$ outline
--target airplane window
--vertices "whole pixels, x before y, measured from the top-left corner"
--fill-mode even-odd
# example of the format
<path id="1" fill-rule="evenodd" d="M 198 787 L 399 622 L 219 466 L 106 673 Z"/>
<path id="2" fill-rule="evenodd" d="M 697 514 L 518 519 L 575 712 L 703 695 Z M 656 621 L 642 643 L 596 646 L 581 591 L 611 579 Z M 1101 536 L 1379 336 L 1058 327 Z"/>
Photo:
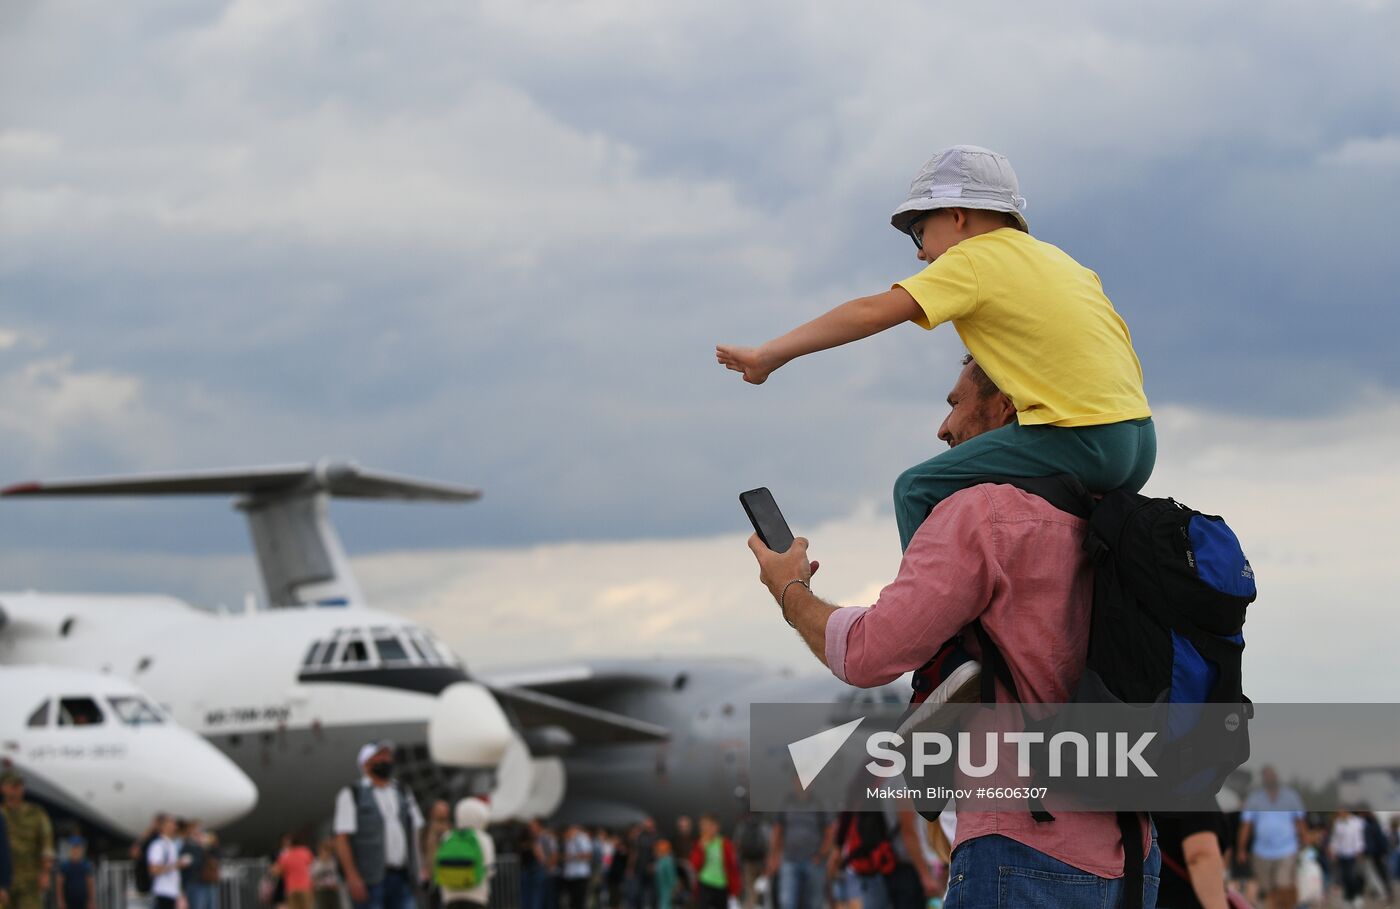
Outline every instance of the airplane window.
<path id="1" fill-rule="evenodd" d="M 326 667 L 331 663 L 336 650 L 336 641 L 333 640 L 329 642 L 323 642 L 324 648 L 320 653 L 318 658 L 320 667 Z"/>
<path id="2" fill-rule="evenodd" d="M 382 664 L 401 663 L 411 663 L 410 656 L 398 638 L 386 629 L 381 630 L 376 629 L 375 645 Z"/>
<path id="3" fill-rule="evenodd" d="M 163 722 L 161 715 L 152 705 L 138 697 L 132 696 L 115 696 L 107 699 L 120 721 L 128 725 L 136 726 L 145 725 L 156 725 Z"/>
<path id="4" fill-rule="evenodd" d="M 344 665 L 353 664 L 365 664 L 369 662 L 368 650 L 364 641 L 358 638 L 354 638 L 346 641 L 340 657 L 340 663 Z"/>
<path id="5" fill-rule="evenodd" d="M 421 630 L 415 630 L 408 634 L 414 647 L 425 662 L 430 665 L 442 665 L 443 660 L 431 637 Z"/>
<path id="6" fill-rule="evenodd" d="M 28 727 L 35 728 L 47 726 L 51 701 L 47 698 L 30 716 L 27 722 Z"/>
<path id="7" fill-rule="evenodd" d="M 103 713 L 94 699 L 86 697 L 62 698 L 59 703 L 58 717 L 60 726 L 76 726 L 99 725 L 104 721 Z"/>
<path id="8" fill-rule="evenodd" d="M 311 645 L 307 652 L 302 664 L 303 668 L 309 668 L 316 664 L 320 649 L 323 645 L 323 642 L 317 641 Z"/>
<path id="9" fill-rule="evenodd" d="M 448 666 L 460 666 L 459 661 L 449 648 L 430 634 L 425 632 L 424 635 L 425 641 L 432 646 L 438 655 L 438 660 L 436 661 Z"/>

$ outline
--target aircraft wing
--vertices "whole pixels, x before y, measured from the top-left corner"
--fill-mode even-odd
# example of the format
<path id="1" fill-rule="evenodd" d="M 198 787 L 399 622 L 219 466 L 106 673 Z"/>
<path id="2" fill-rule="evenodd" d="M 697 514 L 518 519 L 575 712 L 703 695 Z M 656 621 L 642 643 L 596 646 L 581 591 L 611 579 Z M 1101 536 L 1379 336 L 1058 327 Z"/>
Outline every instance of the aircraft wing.
<path id="1" fill-rule="evenodd" d="M 671 734 L 666 728 L 615 713 L 524 688 L 491 686 L 492 693 L 512 712 L 523 727 L 559 727 L 567 732 L 572 744 L 591 745 L 642 743 L 667 741 Z"/>
<path id="2" fill-rule="evenodd" d="M 67 479 L 22 483 L 0 490 L 0 495 L 13 497 L 58 496 L 134 496 L 212 494 L 235 495 L 267 495 L 321 491 L 340 498 L 446 501 L 471 501 L 480 498 L 481 491 L 471 487 L 407 477 L 363 468 L 353 462 L 323 460 L 313 464 L 299 464 Z"/>

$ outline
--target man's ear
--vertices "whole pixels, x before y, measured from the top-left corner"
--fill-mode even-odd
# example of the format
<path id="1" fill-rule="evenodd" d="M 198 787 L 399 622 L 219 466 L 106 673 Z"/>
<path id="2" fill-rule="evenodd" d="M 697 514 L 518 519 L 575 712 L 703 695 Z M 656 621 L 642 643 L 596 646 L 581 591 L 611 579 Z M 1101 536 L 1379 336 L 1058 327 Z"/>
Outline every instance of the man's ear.
<path id="1" fill-rule="evenodd" d="M 993 404 L 998 418 L 1004 421 L 1001 425 L 1005 425 L 1009 424 L 1015 420 L 1017 411 L 1014 404 L 1008 396 L 999 392 L 995 397 Z"/>
<path id="2" fill-rule="evenodd" d="M 969 216 L 966 209 L 954 207 L 949 210 L 952 217 L 955 230 L 961 231 L 968 225 Z"/>

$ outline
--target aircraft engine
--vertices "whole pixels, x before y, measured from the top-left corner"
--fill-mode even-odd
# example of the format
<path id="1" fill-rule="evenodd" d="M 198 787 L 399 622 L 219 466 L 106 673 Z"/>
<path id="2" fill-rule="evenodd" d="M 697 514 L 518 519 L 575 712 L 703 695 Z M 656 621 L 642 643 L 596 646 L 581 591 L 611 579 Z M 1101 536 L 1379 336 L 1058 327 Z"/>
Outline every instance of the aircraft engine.
<path id="1" fill-rule="evenodd" d="M 482 685 L 472 682 L 455 682 L 439 694 L 430 712 L 427 737 L 430 757 L 436 764 L 464 767 L 496 767 L 505 756 L 513 737 L 511 727 L 493 695 Z"/>

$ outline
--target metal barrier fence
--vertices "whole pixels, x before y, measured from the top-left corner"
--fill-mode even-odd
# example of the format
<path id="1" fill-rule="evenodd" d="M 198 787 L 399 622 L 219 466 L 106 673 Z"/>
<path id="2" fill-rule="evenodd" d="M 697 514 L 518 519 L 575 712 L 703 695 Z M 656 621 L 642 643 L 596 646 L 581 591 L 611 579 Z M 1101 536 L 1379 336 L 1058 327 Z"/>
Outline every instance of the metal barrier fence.
<path id="1" fill-rule="evenodd" d="M 267 859 L 225 859 L 221 861 L 218 900 L 218 909 L 255 909 L 259 908 L 258 889 L 259 883 L 268 870 Z M 122 909 L 148 907 L 152 904 L 151 896 L 136 893 L 131 861 L 108 860 L 98 863 L 96 877 L 97 909 Z"/>
<path id="2" fill-rule="evenodd" d="M 217 909 L 258 909 L 263 905 L 259 898 L 259 884 L 267 873 L 269 862 L 263 858 L 250 859 L 222 859 Z M 106 860 L 98 863 L 96 873 L 97 909 L 147 909 L 152 903 L 150 896 L 136 893 L 131 861 Z M 490 889 L 490 909 L 520 909 L 520 878 L 518 860 L 515 855 L 502 855 L 497 859 Z M 349 906 L 348 900 L 342 891 L 342 906 Z"/>

